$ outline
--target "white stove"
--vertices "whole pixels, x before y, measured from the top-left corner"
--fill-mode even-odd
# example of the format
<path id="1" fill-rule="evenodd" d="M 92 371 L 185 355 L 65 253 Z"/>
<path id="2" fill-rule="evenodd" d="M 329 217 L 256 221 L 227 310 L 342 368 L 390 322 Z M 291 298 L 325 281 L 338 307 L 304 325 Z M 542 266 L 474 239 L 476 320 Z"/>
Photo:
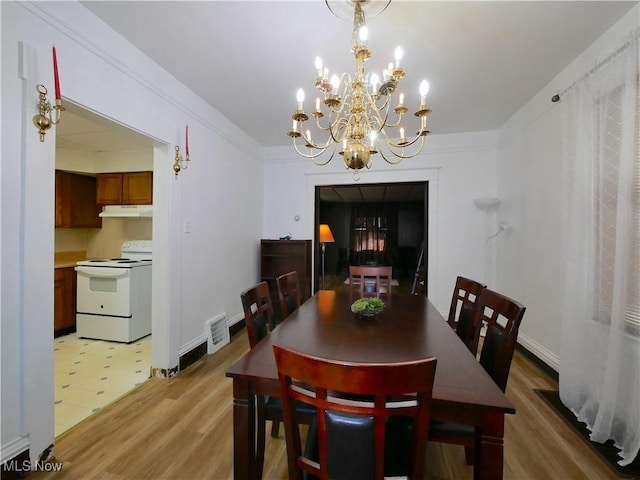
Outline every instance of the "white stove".
<path id="1" fill-rule="evenodd" d="M 130 343 L 151 333 L 151 290 L 152 268 L 152 240 L 136 240 L 124 242 L 121 248 L 121 257 L 109 259 L 97 259 L 78 262 L 76 267 L 77 275 L 77 291 L 76 326 L 78 336 L 83 337 Z"/>
<path id="2" fill-rule="evenodd" d="M 108 259 L 94 259 L 78 262 L 77 266 L 105 267 L 124 268 L 129 268 L 150 265 L 152 258 L 152 240 L 136 240 L 124 242 L 121 247 L 121 257 Z"/>

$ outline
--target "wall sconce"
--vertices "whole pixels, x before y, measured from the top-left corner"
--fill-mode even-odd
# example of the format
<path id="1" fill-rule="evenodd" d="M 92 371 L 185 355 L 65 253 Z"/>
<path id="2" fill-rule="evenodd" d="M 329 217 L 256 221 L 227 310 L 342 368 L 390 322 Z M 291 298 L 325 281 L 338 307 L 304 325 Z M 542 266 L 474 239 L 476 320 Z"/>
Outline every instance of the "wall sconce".
<path id="1" fill-rule="evenodd" d="M 495 197 L 485 197 L 479 198 L 473 200 L 476 207 L 486 212 L 491 209 L 496 208 L 500 204 L 500 200 Z"/>
<path id="2" fill-rule="evenodd" d="M 190 160 L 189 151 L 188 130 L 188 126 L 187 124 L 185 134 L 185 157 L 183 158 L 180 154 L 180 149 L 178 145 L 175 146 L 175 157 L 174 161 L 173 168 L 175 174 L 175 178 L 177 179 L 179 172 L 188 168 Z"/>
<path id="3" fill-rule="evenodd" d="M 38 114 L 33 117 L 33 123 L 38 129 L 40 142 L 44 142 L 46 132 L 51 126 L 59 123 L 61 116 L 61 112 L 66 109 L 62 106 L 59 80 L 56 49 L 54 45 L 52 48 L 55 92 L 55 105 L 52 107 L 47 98 L 48 91 L 44 85 L 40 84 L 36 86 L 38 94 Z"/>

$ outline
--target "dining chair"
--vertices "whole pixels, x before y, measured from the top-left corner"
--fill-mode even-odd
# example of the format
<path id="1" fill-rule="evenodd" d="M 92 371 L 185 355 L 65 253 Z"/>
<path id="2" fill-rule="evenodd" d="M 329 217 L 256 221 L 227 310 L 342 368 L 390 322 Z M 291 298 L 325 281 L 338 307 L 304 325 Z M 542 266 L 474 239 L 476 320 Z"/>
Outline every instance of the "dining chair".
<path id="1" fill-rule="evenodd" d="M 480 293 L 475 305 L 474 328 L 479 330 L 484 321 L 487 325 L 487 329 L 482 346 L 479 361 L 484 370 L 488 373 L 500 389 L 505 392 L 520 325 L 526 308 L 518 302 L 490 289 L 484 288 Z M 429 441 L 464 445 L 467 464 L 472 464 L 474 459 L 474 451 L 477 431 L 471 426 L 433 421 L 430 426 Z"/>
<path id="2" fill-rule="evenodd" d="M 349 287 L 351 292 L 357 291 L 364 293 L 371 293 L 376 294 L 391 293 L 392 271 L 392 266 L 349 266 Z"/>
<path id="3" fill-rule="evenodd" d="M 244 316 L 250 347 L 252 348 L 270 333 L 276 326 L 274 320 L 274 313 L 268 283 L 263 281 L 241 293 L 241 301 L 243 306 Z M 274 439 L 279 435 L 279 425 L 282 420 L 282 404 L 279 398 L 267 396 L 256 396 L 257 424 L 257 430 L 256 459 L 259 470 L 258 478 L 260 479 L 264 462 L 266 427 L 266 420 L 272 421 L 271 435 Z M 310 423 L 315 415 L 314 410 L 301 405 L 301 410 L 300 414 L 306 423 Z"/>
<path id="4" fill-rule="evenodd" d="M 480 335 L 480 329 L 476 330 L 474 320 L 474 306 L 482 290 L 487 286 L 467 277 L 458 276 L 456 282 L 453 293 L 447 322 L 454 329 L 460 338 L 474 356 L 477 354 L 477 347 Z"/>
<path id="5" fill-rule="evenodd" d="M 437 362 L 435 358 L 388 364 L 356 364 L 315 357 L 274 344 L 274 350 L 283 405 L 289 479 L 301 479 L 306 475 L 326 479 L 340 480 L 381 479 L 385 476 L 405 475 L 419 480 L 424 477 L 426 444 L 428 434 L 434 376 Z M 299 424 L 295 409 L 295 401 L 307 403 L 317 408 L 316 420 L 308 431 L 304 453 L 302 449 Z"/>
<path id="6" fill-rule="evenodd" d="M 301 293 L 297 271 L 292 271 L 276 277 L 276 281 L 282 320 L 286 318 L 301 305 Z"/>

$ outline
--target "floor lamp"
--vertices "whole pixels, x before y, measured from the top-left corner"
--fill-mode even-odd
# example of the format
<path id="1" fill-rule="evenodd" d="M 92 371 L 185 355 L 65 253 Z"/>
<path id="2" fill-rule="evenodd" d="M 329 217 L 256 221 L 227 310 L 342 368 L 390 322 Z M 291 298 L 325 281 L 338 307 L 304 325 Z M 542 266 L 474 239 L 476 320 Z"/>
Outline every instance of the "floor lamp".
<path id="1" fill-rule="evenodd" d="M 322 288 L 324 291 L 325 263 L 325 250 L 327 242 L 335 242 L 334 237 L 328 224 L 319 224 L 319 242 L 321 243 L 322 263 Z"/>

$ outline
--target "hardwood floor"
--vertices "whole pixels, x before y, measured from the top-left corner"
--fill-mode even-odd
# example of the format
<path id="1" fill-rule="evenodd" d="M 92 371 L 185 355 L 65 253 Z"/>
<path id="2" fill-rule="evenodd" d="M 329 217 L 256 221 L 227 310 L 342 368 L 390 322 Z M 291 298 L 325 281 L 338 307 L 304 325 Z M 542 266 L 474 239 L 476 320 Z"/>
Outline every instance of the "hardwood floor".
<path id="1" fill-rule="evenodd" d="M 55 444 L 55 461 L 64 463 L 60 473 L 33 473 L 29 479 L 186 479 L 229 479 L 233 477 L 232 416 L 232 381 L 225 377 L 225 370 L 250 348 L 244 329 L 222 350 L 197 362 L 173 379 L 167 380 L 152 378 L 120 400 L 110 405 L 57 438 Z M 506 394 L 517 408 L 517 415 L 508 415 L 506 421 L 504 465 L 504 479 L 610 479 L 617 478 L 609 469 L 564 423 L 534 392 L 533 388 L 552 389 L 558 385 L 522 355 L 516 352 Z M 428 444 L 428 479 L 472 479 L 473 468 L 465 465 L 463 447 L 450 445 Z M 284 432 L 282 427 L 280 438 L 274 440 L 267 434 L 264 479 L 283 479 L 287 477 Z"/>

